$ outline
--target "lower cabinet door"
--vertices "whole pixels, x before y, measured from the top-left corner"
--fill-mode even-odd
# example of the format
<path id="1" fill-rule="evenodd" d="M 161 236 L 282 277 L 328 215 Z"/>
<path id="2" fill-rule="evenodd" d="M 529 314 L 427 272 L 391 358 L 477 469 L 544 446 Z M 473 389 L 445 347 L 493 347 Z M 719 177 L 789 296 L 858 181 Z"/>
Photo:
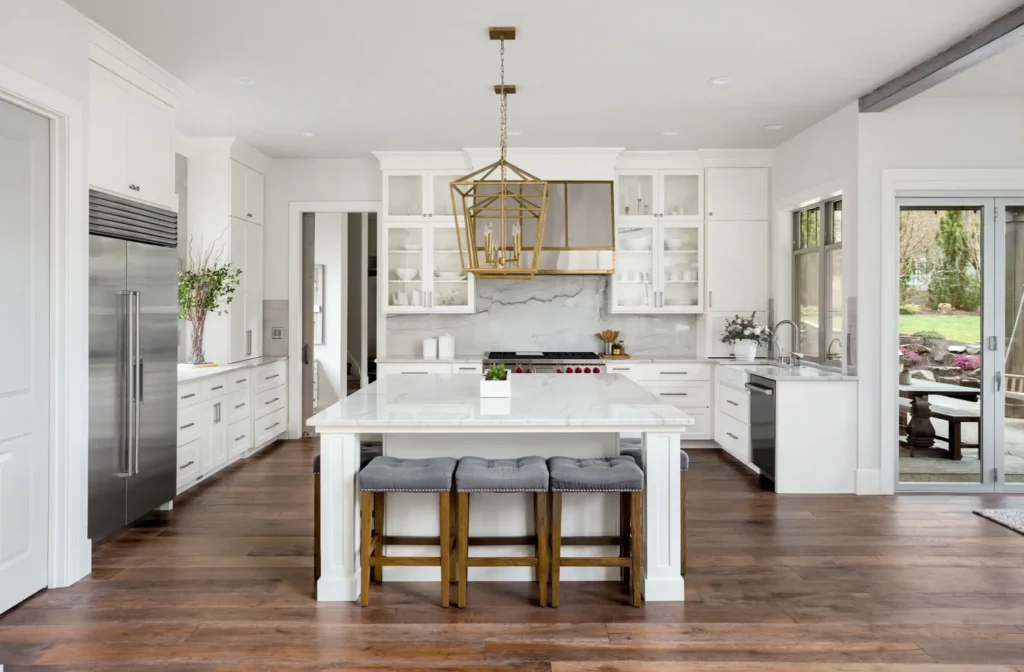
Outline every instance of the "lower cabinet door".
<path id="1" fill-rule="evenodd" d="M 200 449 L 202 445 L 202 440 L 198 438 L 177 447 L 177 488 L 180 489 L 189 485 L 201 474 L 200 453 Z"/>
<path id="2" fill-rule="evenodd" d="M 220 467 L 227 461 L 228 454 L 227 445 L 227 412 L 225 405 L 229 397 L 225 396 L 210 404 L 208 408 L 209 418 L 209 430 L 206 445 L 206 453 L 204 457 L 202 470 L 204 474 Z"/>
<path id="3" fill-rule="evenodd" d="M 229 457 L 233 459 L 243 454 L 253 446 L 252 431 L 252 424 L 249 417 L 245 417 L 229 425 L 227 431 L 227 440 Z"/>
<path id="4" fill-rule="evenodd" d="M 254 421 L 254 446 L 261 446 L 280 435 L 286 431 L 287 415 L 287 409 L 283 408 Z"/>
<path id="5" fill-rule="evenodd" d="M 745 463 L 749 463 L 751 459 L 750 450 L 750 427 L 721 411 L 716 411 L 714 430 L 715 440 L 722 448 L 735 457 Z"/>

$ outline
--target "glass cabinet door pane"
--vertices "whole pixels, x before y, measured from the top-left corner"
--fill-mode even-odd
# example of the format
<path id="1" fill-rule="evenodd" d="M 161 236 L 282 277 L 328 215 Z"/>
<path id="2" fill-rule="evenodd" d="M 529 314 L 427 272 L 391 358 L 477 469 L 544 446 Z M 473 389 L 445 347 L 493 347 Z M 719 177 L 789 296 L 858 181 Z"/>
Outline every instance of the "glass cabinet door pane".
<path id="1" fill-rule="evenodd" d="M 436 216 L 445 216 L 449 217 L 453 216 L 453 210 L 450 183 L 462 176 L 451 174 L 439 175 L 435 174 L 433 177 L 433 214 Z"/>
<path id="2" fill-rule="evenodd" d="M 701 280 L 700 252 L 701 246 L 699 227 L 663 227 L 661 237 L 662 253 L 662 262 L 661 266 L 663 290 L 663 306 L 667 309 L 696 307 L 699 303 Z"/>
<path id="3" fill-rule="evenodd" d="M 654 308 L 655 259 L 654 240 L 654 231 L 652 227 L 640 227 L 620 226 L 616 228 L 615 295 L 616 307 L 637 309 Z"/>
<path id="4" fill-rule="evenodd" d="M 696 175 L 669 175 L 664 176 L 662 183 L 663 195 L 662 199 L 663 205 L 662 215 L 670 217 L 676 216 L 695 217 L 700 216 L 700 178 Z"/>
<path id="5" fill-rule="evenodd" d="M 618 179 L 617 214 L 623 216 L 650 215 L 655 214 L 654 195 L 654 175 L 620 175 Z"/>
<path id="6" fill-rule="evenodd" d="M 434 271 L 432 303 L 434 308 L 457 307 L 465 307 L 469 305 L 469 297 L 470 285 L 468 275 L 463 269 L 455 227 L 437 227 L 433 229 L 434 238 L 433 251 L 433 267 Z"/>
<path id="7" fill-rule="evenodd" d="M 399 307 L 420 307 L 424 306 L 423 287 L 424 278 L 423 229 L 418 227 L 401 228 L 397 227 L 388 227 L 387 233 L 388 274 L 387 283 L 387 305 Z"/>
<path id="8" fill-rule="evenodd" d="M 388 216 L 420 216 L 424 214 L 423 193 L 423 177 L 418 175 L 390 175 L 388 179 Z"/>

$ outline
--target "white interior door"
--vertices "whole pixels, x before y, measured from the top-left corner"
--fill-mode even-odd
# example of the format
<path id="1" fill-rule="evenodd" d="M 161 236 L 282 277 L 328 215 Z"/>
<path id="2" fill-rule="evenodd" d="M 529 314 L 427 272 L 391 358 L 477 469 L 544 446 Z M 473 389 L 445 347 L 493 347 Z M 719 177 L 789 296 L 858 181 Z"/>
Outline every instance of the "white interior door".
<path id="1" fill-rule="evenodd" d="M 4 305 L 5 327 L 0 332 L 0 613 L 47 586 L 47 571 L 49 411 L 48 368 L 49 318 L 49 144 L 49 120 L 0 100 L 0 305 Z"/>

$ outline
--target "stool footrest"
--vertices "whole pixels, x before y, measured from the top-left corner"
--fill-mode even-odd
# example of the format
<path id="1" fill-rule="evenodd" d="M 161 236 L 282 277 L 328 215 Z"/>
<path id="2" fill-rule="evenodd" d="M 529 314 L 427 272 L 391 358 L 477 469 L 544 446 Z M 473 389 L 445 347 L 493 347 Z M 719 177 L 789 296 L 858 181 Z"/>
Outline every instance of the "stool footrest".
<path id="1" fill-rule="evenodd" d="M 384 545 L 413 546 L 440 545 L 440 536 L 422 536 L 424 537 L 416 536 L 388 535 L 384 537 Z"/>
<path id="2" fill-rule="evenodd" d="M 539 563 L 537 558 L 533 557 L 501 557 L 479 556 L 472 556 L 468 558 L 467 565 L 471 567 L 517 567 L 521 566 L 530 567 L 537 567 Z"/>
<path id="3" fill-rule="evenodd" d="M 391 566 L 423 566 L 432 567 L 441 566 L 441 561 L 440 557 L 422 557 L 404 556 L 400 557 L 392 556 L 371 556 L 369 563 L 370 567 L 380 566 L 384 567 Z"/>
<path id="4" fill-rule="evenodd" d="M 560 566 L 567 566 L 590 567 L 600 566 L 609 567 L 630 567 L 632 563 L 632 558 L 608 557 L 578 557 L 574 556 L 568 557 L 560 557 Z"/>
<path id="5" fill-rule="evenodd" d="M 563 536 L 561 539 L 561 545 L 566 546 L 618 546 L 623 542 L 623 538 L 619 536 Z"/>

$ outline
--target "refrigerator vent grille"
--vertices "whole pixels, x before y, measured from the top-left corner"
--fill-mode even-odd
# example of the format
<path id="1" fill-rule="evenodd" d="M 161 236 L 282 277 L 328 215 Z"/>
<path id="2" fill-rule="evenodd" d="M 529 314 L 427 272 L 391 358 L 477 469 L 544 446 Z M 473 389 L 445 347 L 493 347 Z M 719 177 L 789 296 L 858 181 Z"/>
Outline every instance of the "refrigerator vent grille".
<path id="1" fill-rule="evenodd" d="M 177 214 L 171 211 L 143 204 L 94 190 L 90 190 L 89 203 L 89 230 L 91 234 L 173 248 L 177 246 Z"/>

